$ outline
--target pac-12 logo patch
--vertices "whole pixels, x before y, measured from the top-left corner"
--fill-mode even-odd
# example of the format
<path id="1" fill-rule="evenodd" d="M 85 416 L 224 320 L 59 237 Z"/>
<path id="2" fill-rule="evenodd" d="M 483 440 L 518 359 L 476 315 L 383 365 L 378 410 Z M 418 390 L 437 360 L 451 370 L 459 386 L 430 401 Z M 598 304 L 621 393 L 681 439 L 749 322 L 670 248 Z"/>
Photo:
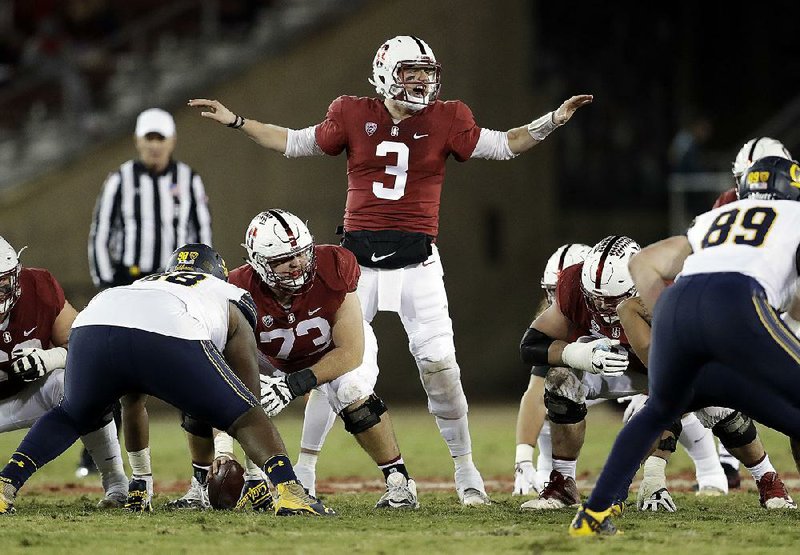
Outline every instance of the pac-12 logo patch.
<path id="1" fill-rule="evenodd" d="M 377 128 L 377 124 L 373 122 L 367 122 L 365 125 L 365 130 L 368 136 L 371 136 L 376 132 Z"/>
<path id="2" fill-rule="evenodd" d="M 268 328 L 272 326 L 273 322 L 273 317 L 270 315 L 266 315 L 262 317 L 262 321 L 264 325 L 264 326 Z"/>

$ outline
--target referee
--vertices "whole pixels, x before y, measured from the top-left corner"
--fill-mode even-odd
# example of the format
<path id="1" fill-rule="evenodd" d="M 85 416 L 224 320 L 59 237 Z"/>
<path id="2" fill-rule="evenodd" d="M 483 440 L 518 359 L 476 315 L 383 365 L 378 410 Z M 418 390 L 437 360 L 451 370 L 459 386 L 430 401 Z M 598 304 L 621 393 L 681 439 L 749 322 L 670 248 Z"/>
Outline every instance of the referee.
<path id="1" fill-rule="evenodd" d="M 99 289 L 129 284 L 139 278 L 161 271 L 173 251 L 186 243 L 204 243 L 211 246 L 211 221 L 205 190 L 200 176 L 187 164 L 171 159 L 176 143 L 175 123 L 172 116 L 164 110 L 152 107 L 138 115 L 135 131 L 135 143 L 139 158 L 124 163 L 106 179 L 94 211 L 88 247 L 90 269 L 94 285 Z"/>
<path id="2" fill-rule="evenodd" d="M 95 207 L 88 245 L 89 265 L 94 284 L 99 290 L 129 284 L 142 277 L 162 271 L 173 251 L 186 243 L 204 243 L 211 246 L 211 220 L 205 190 L 200 176 L 187 164 L 171 159 L 176 145 L 176 131 L 174 119 L 167 111 L 152 107 L 138 115 L 135 131 L 135 144 L 139 159 L 126 161 L 106 179 Z M 77 477 L 84 477 L 97 470 L 85 448 L 76 471 Z M 114 412 L 119 427 L 118 406 Z"/>

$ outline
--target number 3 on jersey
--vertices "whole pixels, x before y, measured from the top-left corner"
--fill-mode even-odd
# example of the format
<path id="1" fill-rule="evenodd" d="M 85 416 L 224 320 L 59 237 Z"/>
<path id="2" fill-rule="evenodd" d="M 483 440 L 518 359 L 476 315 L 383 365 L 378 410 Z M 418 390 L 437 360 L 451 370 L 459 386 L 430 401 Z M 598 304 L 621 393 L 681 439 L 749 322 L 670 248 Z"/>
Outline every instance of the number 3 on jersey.
<path id="1" fill-rule="evenodd" d="M 727 241 L 733 228 L 738 233 L 733 235 L 733 243 L 758 247 L 762 245 L 777 215 L 773 208 L 760 206 L 751 208 L 744 212 L 739 219 L 740 209 L 734 209 L 723 212 L 717 216 L 705 235 L 701 244 L 703 248 L 720 245 Z"/>
<path id="2" fill-rule="evenodd" d="M 405 187 L 407 180 L 407 176 L 409 156 L 409 147 L 403 143 L 388 141 L 383 141 L 377 145 L 376 154 L 378 156 L 384 157 L 390 154 L 397 154 L 397 160 L 395 165 L 386 165 L 385 169 L 385 173 L 392 176 L 395 176 L 394 187 L 387 187 L 383 182 L 377 181 L 373 181 L 373 193 L 379 198 L 389 200 L 398 200 L 404 195 Z"/>

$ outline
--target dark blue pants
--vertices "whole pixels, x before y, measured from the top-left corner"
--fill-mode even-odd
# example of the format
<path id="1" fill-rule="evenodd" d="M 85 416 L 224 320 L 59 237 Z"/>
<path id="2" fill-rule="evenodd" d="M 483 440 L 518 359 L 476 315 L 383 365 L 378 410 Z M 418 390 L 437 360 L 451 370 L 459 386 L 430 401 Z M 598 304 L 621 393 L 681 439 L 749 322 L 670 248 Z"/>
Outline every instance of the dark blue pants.
<path id="1" fill-rule="evenodd" d="M 134 329 L 110 326 L 88 326 L 74 329 L 71 334 L 65 376 L 64 396 L 60 406 L 43 415 L 30 430 L 7 466 L 0 473 L 18 487 L 37 469 L 64 452 L 82 435 L 97 428 L 97 424 L 121 396 L 130 393 L 143 393 L 159 398 L 194 417 L 226 431 L 240 416 L 260 403 L 229 367 L 221 354 L 210 341 L 193 341 L 174 338 Z"/>
<path id="2" fill-rule="evenodd" d="M 647 405 L 621 430 L 587 505 L 591 510 L 604 510 L 614 502 L 623 488 L 632 481 L 640 463 L 654 441 L 669 424 L 688 410 L 714 405 L 738 409 L 758 421 L 794 437 L 800 437 L 800 342 L 780 320 L 776 311 L 768 305 L 764 291 L 754 279 L 736 273 L 694 275 L 682 278 L 665 290 L 655 307 L 650 352 L 649 383 L 650 396 Z"/>

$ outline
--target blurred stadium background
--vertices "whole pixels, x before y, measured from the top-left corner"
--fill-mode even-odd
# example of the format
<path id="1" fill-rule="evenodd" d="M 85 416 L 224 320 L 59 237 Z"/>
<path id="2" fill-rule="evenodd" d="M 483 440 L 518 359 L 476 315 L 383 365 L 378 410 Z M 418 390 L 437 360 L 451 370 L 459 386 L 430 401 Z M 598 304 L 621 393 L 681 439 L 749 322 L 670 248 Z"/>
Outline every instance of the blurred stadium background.
<path id="1" fill-rule="evenodd" d="M 72 302 L 80 309 L 93 294 L 85 249 L 92 209 L 105 175 L 134 154 L 132 134 L 136 113 L 154 105 L 174 112 L 178 128 L 177 157 L 197 169 L 204 178 L 214 217 L 214 244 L 233 267 L 244 253 L 239 246 L 246 224 L 257 211 L 280 206 L 307 218 L 318 242 L 336 242 L 345 199 L 345 157 L 289 161 L 262 149 L 241 135 L 210 123 L 184 105 L 192 97 L 218 98 L 240 115 L 297 128 L 320 122 L 330 101 L 340 94 L 372 95 L 367 79 L 375 49 L 389 36 L 414 33 L 428 40 L 443 66 L 443 99 L 459 98 L 471 105 L 479 125 L 504 130 L 546 113 L 572 94 L 593 93 L 596 101 L 531 153 L 509 163 L 450 163 L 443 198 L 440 242 L 467 397 L 474 401 L 517 401 L 529 377 L 518 359 L 518 342 L 540 299 L 539 280 L 547 256 L 564 241 L 594 243 L 607 234 L 628 234 L 644 245 L 680 229 L 731 184 L 730 163 L 740 145 L 753 135 L 770 135 L 782 140 L 795 155 L 800 149 L 800 63 L 796 43 L 797 2 L 760 2 L 758 14 L 717 1 L 654 7 L 640 1 L 560 3 L 533 0 L 403 0 L 5 0 L 0 3 L 0 233 L 16 246 L 29 245 L 22 262 L 50 269 L 63 284 Z M 382 371 L 377 391 L 389 401 L 423 400 L 399 321 L 380 314 L 376 321 Z"/>

